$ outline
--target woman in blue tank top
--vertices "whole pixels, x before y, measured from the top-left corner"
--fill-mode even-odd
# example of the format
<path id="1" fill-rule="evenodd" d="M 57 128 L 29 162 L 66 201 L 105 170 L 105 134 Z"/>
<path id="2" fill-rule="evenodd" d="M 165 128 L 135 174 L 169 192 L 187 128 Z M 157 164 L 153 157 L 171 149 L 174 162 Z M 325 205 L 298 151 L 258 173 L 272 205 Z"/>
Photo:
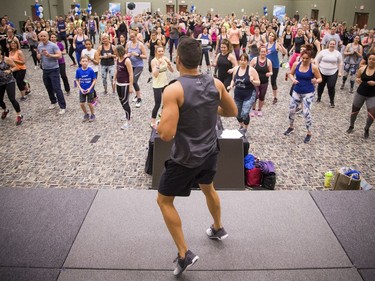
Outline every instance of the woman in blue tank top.
<path id="1" fill-rule="evenodd" d="M 279 70 L 279 64 L 280 64 L 278 56 L 278 51 L 281 51 L 282 54 L 285 55 L 287 51 L 286 50 L 283 46 L 276 41 L 277 36 L 276 35 L 275 31 L 271 30 L 268 37 L 268 42 L 266 46 L 267 50 L 267 57 L 272 63 L 273 70 L 272 73 L 273 73 L 271 77 L 271 84 L 273 92 L 273 104 L 277 103 L 277 84 L 276 82 Z"/>
<path id="2" fill-rule="evenodd" d="M 210 74 L 210 64 L 211 64 L 209 56 L 209 51 L 211 50 L 212 40 L 210 34 L 208 34 L 208 28 L 206 27 L 203 28 L 203 33 L 199 34 L 197 39 L 201 41 L 202 50 L 202 54 L 199 66 L 199 71 L 202 72 L 202 67 L 203 57 L 205 57 L 206 64 L 207 70 L 207 74 Z"/>
<path id="3" fill-rule="evenodd" d="M 312 120 L 311 111 L 312 103 L 314 98 L 315 90 L 315 84 L 321 83 L 322 79 L 318 67 L 313 64 L 311 60 L 312 58 L 312 48 L 309 44 L 301 54 L 301 62 L 296 62 L 293 66 L 291 72 L 289 73 L 289 77 L 294 84 L 294 88 L 289 107 L 289 128 L 283 134 L 287 136 L 291 134 L 294 130 L 294 123 L 296 110 L 303 102 L 303 113 L 307 130 L 307 134 L 304 140 L 304 143 L 309 143 L 311 140 L 311 132 Z"/>
<path id="4" fill-rule="evenodd" d="M 253 104 L 256 99 L 256 93 L 255 86 L 260 86 L 260 81 L 259 76 L 257 72 L 253 67 L 249 66 L 249 58 L 246 53 L 242 53 L 239 62 L 239 66 L 234 69 L 233 74 L 233 78 L 230 85 L 227 90 L 229 90 L 234 87 L 234 100 L 237 106 L 238 112 L 237 120 L 238 120 L 240 126 L 239 130 L 246 133 L 250 120 L 249 114 Z"/>

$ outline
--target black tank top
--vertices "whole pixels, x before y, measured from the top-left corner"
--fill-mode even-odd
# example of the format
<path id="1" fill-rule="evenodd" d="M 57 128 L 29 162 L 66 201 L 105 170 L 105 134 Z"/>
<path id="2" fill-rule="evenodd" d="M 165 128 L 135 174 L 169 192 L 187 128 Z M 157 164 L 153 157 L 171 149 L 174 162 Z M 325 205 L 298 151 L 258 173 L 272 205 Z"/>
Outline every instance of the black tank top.
<path id="1" fill-rule="evenodd" d="M 4 70 L 5 71 L 10 69 L 10 67 L 4 60 L 4 56 L 2 56 L 2 60 L 0 62 L 0 86 L 1 86 L 14 82 L 15 80 L 12 73 L 10 72 L 9 74 L 5 74 Z"/>
<path id="2" fill-rule="evenodd" d="M 218 71 L 218 78 L 220 81 L 224 83 L 224 80 L 231 76 L 231 74 L 228 74 L 228 70 L 232 68 L 232 63 L 228 60 L 229 53 L 225 55 L 219 54 L 219 55 L 217 63 Z"/>
<path id="3" fill-rule="evenodd" d="M 156 46 L 159 39 L 158 39 L 154 41 L 150 40 L 150 57 L 155 57 L 155 46 Z"/>
<path id="4" fill-rule="evenodd" d="M 233 80 L 235 85 L 234 92 L 235 98 L 237 98 L 243 100 L 249 100 L 251 97 L 255 89 L 254 85 L 250 82 L 249 71 L 249 65 L 248 65 L 243 75 L 241 77 L 239 74 L 240 66 L 237 70 L 234 76 Z"/>
<path id="5" fill-rule="evenodd" d="M 303 36 L 301 37 L 296 36 L 294 40 L 295 46 L 295 51 L 296 53 L 300 53 L 301 46 L 304 44 L 305 44 L 305 40 Z"/>
<path id="6" fill-rule="evenodd" d="M 114 65 L 114 58 L 110 57 L 111 58 L 103 58 L 100 60 L 100 64 L 104 66 L 109 66 Z M 109 50 L 105 50 L 104 47 L 104 45 L 102 45 L 101 53 L 101 56 L 104 56 L 104 54 L 111 54 L 113 55 L 114 53 L 112 48 L 112 44 L 110 44 L 110 46 Z"/>
<path id="7" fill-rule="evenodd" d="M 357 93 L 363 96 L 370 97 L 375 97 L 375 86 L 371 86 L 366 82 L 371 81 L 375 81 L 375 70 L 372 76 L 368 76 L 366 73 L 368 66 L 366 66 L 366 67 L 362 74 L 361 75 L 361 79 L 362 81 L 357 90 Z"/>
<path id="8" fill-rule="evenodd" d="M 266 74 L 268 71 L 268 67 L 267 60 L 268 62 L 267 57 L 264 63 L 264 66 L 263 64 L 259 62 L 259 57 L 257 57 L 256 62 L 255 69 L 258 73 L 260 79 L 260 83 L 263 84 L 268 83 L 269 79 L 270 78 L 266 76 Z"/>
<path id="9" fill-rule="evenodd" d="M 198 167 L 204 163 L 208 157 L 212 155 L 218 151 L 217 142 L 216 126 L 217 120 L 217 112 L 220 100 L 220 95 L 214 83 L 214 79 L 211 75 L 204 74 L 196 76 L 183 76 L 176 79 L 182 84 L 184 99 L 183 105 L 179 109 L 179 119 L 170 158 L 175 162 L 183 166 L 190 168 Z"/>
<path id="10" fill-rule="evenodd" d="M 289 47 L 291 45 L 292 39 L 292 32 L 288 33 L 286 32 L 284 36 L 284 44 L 282 45 Z"/>

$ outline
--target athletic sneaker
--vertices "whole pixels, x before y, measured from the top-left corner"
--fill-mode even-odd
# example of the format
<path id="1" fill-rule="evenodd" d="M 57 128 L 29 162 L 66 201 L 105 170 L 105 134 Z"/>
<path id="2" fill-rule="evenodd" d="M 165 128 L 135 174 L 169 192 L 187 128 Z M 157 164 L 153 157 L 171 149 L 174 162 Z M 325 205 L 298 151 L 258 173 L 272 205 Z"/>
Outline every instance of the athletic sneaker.
<path id="1" fill-rule="evenodd" d="M 128 121 L 125 121 L 123 125 L 121 127 L 122 130 L 126 130 L 129 126 L 129 125 Z"/>
<path id="2" fill-rule="evenodd" d="M 304 143 L 309 143 L 311 140 L 312 135 L 308 134 L 307 134 L 304 140 Z"/>
<path id="3" fill-rule="evenodd" d="M 257 111 L 255 110 L 251 110 L 250 117 L 255 117 L 257 115 Z"/>
<path id="4" fill-rule="evenodd" d="M 257 115 L 258 117 L 262 117 L 263 115 L 262 111 L 260 110 L 258 110 Z"/>
<path id="5" fill-rule="evenodd" d="M 135 108 L 140 108 L 142 103 L 142 102 L 141 98 L 138 98 L 135 105 L 137 107 Z"/>
<path id="6" fill-rule="evenodd" d="M 222 240 L 228 237 L 228 233 L 225 231 L 224 227 L 220 228 L 217 230 L 215 230 L 213 224 L 211 227 L 206 230 L 206 233 L 210 239 L 213 239 Z"/>
<path id="7" fill-rule="evenodd" d="M 132 102 L 137 102 L 138 98 L 139 97 L 135 96 L 134 97 L 132 100 Z"/>
<path id="8" fill-rule="evenodd" d="M 85 122 L 87 122 L 89 119 L 89 115 L 87 112 L 84 116 L 82 121 Z"/>
<path id="9" fill-rule="evenodd" d="M 330 108 L 335 108 L 335 104 L 331 102 L 330 104 Z"/>
<path id="10" fill-rule="evenodd" d="M 57 103 L 53 103 L 55 104 L 52 104 L 47 108 L 51 110 L 56 108 L 57 107 Z"/>
<path id="11" fill-rule="evenodd" d="M 186 270 L 193 265 L 194 265 L 194 263 L 198 261 L 199 257 L 193 253 L 189 250 L 185 253 L 185 258 L 183 259 L 180 258 L 179 253 L 178 255 L 174 262 L 177 262 L 176 269 L 175 267 L 174 273 L 173 271 L 174 276 L 179 276 Z"/>
<path id="12" fill-rule="evenodd" d="M 108 95 L 107 91 L 105 91 L 101 94 L 104 96 L 107 96 Z"/>
<path id="13" fill-rule="evenodd" d="M 294 130 L 294 128 L 290 127 L 284 132 L 284 135 L 289 136 Z"/>
<path id="14" fill-rule="evenodd" d="M 28 98 L 26 96 L 22 96 L 20 99 L 20 101 L 26 101 Z"/>
<path id="15" fill-rule="evenodd" d="M 340 90 L 343 90 L 344 89 L 344 85 L 345 85 L 343 82 L 340 88 Z"/>
<path id="16" fill-rule="evenodd" d="M 66 111 L 65 109 L 60 109 L 59 113 L 60 115 L 64 115 Z"/>
<path id="17" fill-rule="evenodd" d="M 353 94 L 352 93 L 354 92 L 354 89 L 352 88 L 350 88 L 349 93 Z"/>
<path id="18" fill-rule="evenodd" d="M 1 119 L 5 119 L 7 116 L 9 112 L 9 110 L 7 109 L 3 111 L 1 117 Z"/>
<path id="19" fill-rule="evenodd" d="M 22 124 L 23 120 L 23 116 L 21 115 L 22 116 L 17 116 L 16 121 L 16 125 L 18 126 Z"/>
<path id="20" fill-rule="evenodd" d="M 346 133 L 351 134 L 353 132 L 354 128 L 353 126 L 349 126 L 349 127 L 346 132 Z"/>
<path id="21" fill-rule="evenodd" d="M 127 121 L 128 120 L 127 115 L 125 115 L 121 117 L 120 120 L 123 121 Z"/>
<path id="22" fill-rule="evenodd" d="M 89 119 L 89 122 L 94 122 L 96 118 L 94 114 L 92 114 Z"/>

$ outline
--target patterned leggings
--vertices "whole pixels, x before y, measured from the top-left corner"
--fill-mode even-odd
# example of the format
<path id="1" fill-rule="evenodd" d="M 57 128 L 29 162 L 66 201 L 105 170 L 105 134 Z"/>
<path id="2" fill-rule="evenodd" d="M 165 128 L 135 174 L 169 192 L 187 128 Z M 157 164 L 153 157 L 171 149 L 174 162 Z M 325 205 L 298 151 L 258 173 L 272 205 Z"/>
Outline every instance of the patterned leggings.
<path id="1" fill-rule="evenodd" d="M 303 113 L 305 120 L 307 130 L 310 131 L 312 124 L 312 117 L 311 115 L 312 103 L 314 99 L 314 92 L 305 94 L 299 94 L 296 92 L 294 90 L 290 101 L 289 110 L 289 119 L 290 125 L 292 128 L 295 118 L 296 109 L 303 103 Z"/>

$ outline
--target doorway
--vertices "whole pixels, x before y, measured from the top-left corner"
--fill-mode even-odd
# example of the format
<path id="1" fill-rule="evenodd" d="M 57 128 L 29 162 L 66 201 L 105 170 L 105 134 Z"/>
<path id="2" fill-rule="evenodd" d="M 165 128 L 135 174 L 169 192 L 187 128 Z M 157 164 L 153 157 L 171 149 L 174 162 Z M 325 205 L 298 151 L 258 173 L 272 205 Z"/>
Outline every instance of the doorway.
<path id="1" fill-rule="evenodd" d="M 187 11 L 187 5 L 179 5 L 179 12 L 181 15 L 181 12 L 186 13 Z"/>
<path id="2" fill-rule="evenodd" d="M 318 20 L 319 18 L 319 10 L 315 9 L 312 9 L 311 12 L 311 19 L 314 20 Z"/>
<path id="3" fill-rule="evenodd" d="M 356 11 L 354 19 L 354 24 L 352 25 L 357 25 L 361 30 L 366 24 L 367 26 L 368 22 L 369 13 L 357 13 Z"/>
<path id="4" fill-rule="evenodd" d="M 175 9 L 175 6 L 173 5 L 166 5 L 166 13 L 174 13 Z"/>

